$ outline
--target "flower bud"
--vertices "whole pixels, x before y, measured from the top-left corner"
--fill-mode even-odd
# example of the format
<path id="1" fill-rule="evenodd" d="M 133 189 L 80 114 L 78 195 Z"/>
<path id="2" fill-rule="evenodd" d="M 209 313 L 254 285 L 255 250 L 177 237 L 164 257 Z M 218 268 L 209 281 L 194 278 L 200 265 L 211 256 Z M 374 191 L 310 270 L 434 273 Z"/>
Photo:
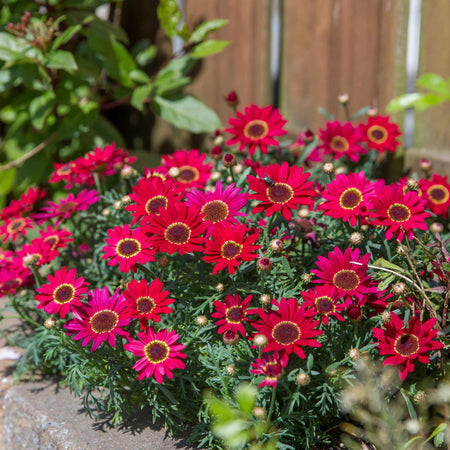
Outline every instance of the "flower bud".
<path id="1" fill-rule="evenodd" d="M 158 262 L 158 266 L 162 268 L 168 267 L 168 266 L 170 263 L 169 257 L 163 256 L 159 258 Z"/>
<path id="2" fill-rule="evenodd" d="M 421 403 L 425 400 L 426 394 L 424 391 L 420 390 L 414 395 L 414 401 L 416 404 Z"/>
<path id="3" fill-rule="evenodd" d="M 203 315 L 199 315 L 198 317 L 197 315 L 196 321 L 197 325 L 201 327 L 205 326 L 208 322 L 208 321 L 207 317 Z"/>
<path id="4" fill-rule="evenodd" d="M 126 195 L 121 198 L 121 201 L 124 206 L 125 205 L 131 203 L 132 200 L 131 199 L 129 195 Z"/>
<path id="5" fill-rule="evenodd" d="M 259 418 L 264 418 L 266 415 L 266 410 L 262 407 L 258 406 L 253 409 L 253 413 L 254 417 Z"/>
<path id="6" fill-rule="evenodd" d="M 236 164 L 232 169 L 232 170 L 234 174 L 238 174 L 242 173 L 243 169 L 243 166 L 240 164 Z"/>
<path id="7" fill-rule="evenodd" d="M 219 145 L 215 145 L 210 151 L 210 157 L 215 160 L 218 160 L 222 158 L 223 153 L 222 149 Z"/>
<path id="8" fill-rule="evenodd" d="M 367 114 L 369 117 L 373 117 L 378 115 L 378 109 L 375 107 L 370 108 L 367 112 Z"/>
<path id="9" fill-rule="evenodd" d="M 56 323 L 56 322 L 55 318 L 51 317 L 49 318 L 47 318 L 44 323 L 45 328 L 50 329 L 54 327 Z"/>
<path id="10" fill-rule="evenodd" d="M 224 289 L 224 285 L 222 283 L 218 283 L 215 288 L 217 292 L 221 293 L 221 291 L 222 293 Z"/>
<path id="11" fill-rule="evenodd" d="M 106 217 L 110 215 L 111 213 L 110 209 L 106 208 L 103 209 L 101 214 Z"/>
<path id="12" fill-rule="evenodd" d="M 176 178 L 180 175 L 180 171 L 178 167 L 171 167 L 168 172 L 168 175 L 172 178 Z"/>
<path id="13" fill-rule="evenodd" d="M 361 357 L 361 353 L 357 348 L 354 348 L 350 349 L 348 354 L 350 358 L 352 361 L 356 361 L 360 359 Z"/>
<path id="14" fill-rule="evenodd" d="M 335 169 L 335 167 L 333 163 L 325 163 L 322 168 L 323 172 L 327 174 L 331 174 L 334 173 Z"/>
<path id="15" fill-rule="evenodd" d="M 225 344 L 230 345 L 236 345 L 239 340 L 239 336 L 237 332 L 234 332 L 230 330 L 227 330 L 223 335 L 223 340 Z"/>
<path id="16" fill-rule="evenodd" d="M 236 373 L 236 368 L 235 366 L 231 364 L 226 367 L 226 370 L 229 375 L 235 375 Z"/>
<path id="17" fill-rule="evenodd" d="M 121 173 L 120 171 L 121 177 L 126 179 L 131 177 L 132 176 L 137 174 L 136 170 L 132 167 L 129 165 L 125 164 L 121 169 Z"/>
<path id="18" fill-rule="evenodd" d="M 218 181 L 221 177 L 222 176 L 221 172 L 217 171 L 213 171 L 211 174 L 210 179 L 213 181 Z"/>
<path id="19" fill-rule="evenodd" d="M 407 181 L 407 186 L 409 189 L 414 191 L 418 189 L 418 181 L 413 178 L 409 178 Z"/>
<path id="20" fill-rule="evenodd" d="M 406 247 L 404 245 L 400 244 L 397 247 L 396 251 L 398 255 L 402 256 L 406 256 L 408 252 Z"/>
<path id="21" fill-rule="evenodd" d="M 257 267 L 262 271 L 267 271 L 271 270 L 272 266 L 272 263 L 270 259 L 266 257 L 262 257 L 257 260 Z"/>
<path id="22" fill-rule="evenodd" d="M 422 170 L 426 171 L 426 172 L 430 170 L 432 166 L 432 164 L 430 160 L 423 158 L 425 159 L 421 159 L 419 165 Z"/>
<path id="23" fill-rule="evenodd" d="M 437 222 L 433 222 L 430 226 L 430 231 L 434 233 L 441 233 L 444 231 L 444 227 L 441 223 Z"/>
<path id="24" fill-rule="evenodd" d="M 263 347 L 267 345 L 268 341 L 267 337 L 263 334 L 256 334 L 253 339 L 253 344 L 258 347 Z"/>
<path id="25" fill-rule="evenodd" d="M 308 217 L 309 213 L 309 209 L 307 208 L 300 208 L 297 213 L 300 218 L 304 219 Z"/>
<path id="26" fill-rule="evenodd" d="M 270 247 L 273 252 L 278 253 L 282 251 L 284 246 L 282 241 L 279 239 L 273 239 L 270 243 Z"/>
<path id="27" fill-rule="evenodd" d="M 22 260 L 24 266 L 27 267 L 35 265 L 38 261 L 39 260 L 39 256 L 36 254 L 28 254 L 24 256 Z"/>
<path id="28" fill-rule="evenodd" d="M 312 278 L 311 274 L 307 273 L 304 274 L 303 273 L 301 277 L 303 282 L 307 283 L 311 283 L 312 279 Z"/>
<path id="29" fill-rule="evenodd" d="M 233 178 L 231 176 L 227 176 L 226 181 L 226 182 L 230 184 L 231 183 L 233 182 Z"/>
<path id="30" fill-rule="evenodd" d="M 232 90 L 234 91 L 230 91 L 226 97 L 224 97 L 226 102 L 231 106 L 235 107 L 236 106 L 239 104 L 239 99 L 237 94 L 236 91 Z"/>
<path id="31" fill-rule="evenodd" d="M 405 283 L 401 282 L 398 282 L 394 284 L 392 288 L 393 293 L 399 295 L 399 294 L 403 294 L 406 290 L 406 286 Z"/>
<path id="32" fill-rule="evenodd" d="M 120 200 L 119 200 L 115 202 L 114 203 L 113 205 L 114 209 L 119 210 L 122 208 L 122 204 Z"/>
<path id="33" fill-rule="evenodd" d="M 310 380 L 310 376 L 307 374 L 303 372 L 302 372 L 300 373 L 299 373 L 296 379 L 297 384 L 300 386 L 305 386 L 309 384 Z"/>
<path id="34" fill-rule="evenodd" d="M 224 167 L 229 168 L 235 165 L 236 163 L 236 158 L 233 154 L 229 153 L 228 153 L 224 155 L 222 161 Z"/>
<path id="35" fill-rule="evenodd" d="M 269 296 L 270 295 L 265 294 L 261 295 L 259 300 L 261 304 L 266 305 L 267 305 L 271 303 L 271 297 Z"/>
<path id="36" fill-rule="evenodd" d="M 338 96 L 338 102 L 343 105 L 347 104 L 349 101 L 349 94 L 345 93 Z"/>
<path id="37" fill-rule="evenodd" d="M 391 321 L 391 315 L 390 311 L 385 310 L 381 315 L 381 319 L 384 324 L 390 323 Z"/>
<path id="38" fill-rule="evenodd" d="M 349 240 L 351 244 L 357 246 L 362 243 L 363 239 L 363 237 L 360 232 L 355 232 L 350 235 Z"/>

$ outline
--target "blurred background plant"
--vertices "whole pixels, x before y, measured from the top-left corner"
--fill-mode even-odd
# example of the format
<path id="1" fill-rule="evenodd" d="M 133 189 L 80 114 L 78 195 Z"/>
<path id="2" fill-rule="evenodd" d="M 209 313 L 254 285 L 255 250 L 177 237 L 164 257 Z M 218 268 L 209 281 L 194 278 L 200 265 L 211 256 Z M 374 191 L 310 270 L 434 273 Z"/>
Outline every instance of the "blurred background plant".
<path id="1" fill-rule="evenodd" d="M 156 114 L 175 126 L 195 133 L 210 132 L 222 125 L 217 115 L 197 99 L 183 92 L 191 82 L 190 73 L 198 60 L 226 48 L 228 41 L 206 40 L 209 33 L 226 25 L 227 20 L 214 20 L 202 23 L 191 31 L 186 25 L 180 26 L 181 13 L 175 0 L 161 0 L 157 9 L 160 26 L 169 38 L 180 37 L 183 42 L 182 48 L 156 64 L 157 48 L 147 40 L 141 40 L 130 48 L 128 36 L 120 25 L 122 1 L 109 1 L 110 20 L 103 20 L 96 16 L 96 9 L 106 2 L 99 0 L 50 0 L 46 1 L 6 0 L 0 9 L 0 207 L 4 205 L 6 196 L 12 192 L 19 193 L 29 186 L 43 181 L 52 169 L 54 162 L 64 162 L 108 143 L 115 142 L 120 146 L 125 144 L 121 134 L 108 115 L 113 109 L 122 105 L 129 105 L 145 114 Z"/>

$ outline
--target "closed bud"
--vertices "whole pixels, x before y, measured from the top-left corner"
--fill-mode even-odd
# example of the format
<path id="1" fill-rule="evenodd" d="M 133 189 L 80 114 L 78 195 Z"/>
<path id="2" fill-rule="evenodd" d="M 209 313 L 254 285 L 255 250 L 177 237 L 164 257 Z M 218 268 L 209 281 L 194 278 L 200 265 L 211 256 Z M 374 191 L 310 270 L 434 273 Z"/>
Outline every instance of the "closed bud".
<path id="1" fill-rule="evenodd" d="M 322 168 L 323 172 L 327 174 L 331 174 L 334 173 L 335 169 L 335 167 L 333 163 L 325 163 Z"/>
<path id="2" fill-rule="evenodd" d="M 407 180 L 407 187 L 411 190 L 417 190 L 418 188 L 418 181 L 413 178 L 411 178 Z"/>
<path id="3" fill-rule="evenodd" d="M 302 372 L 300 373 L 299 373 L 296 379 L 297 384 L 300 386 L 304 386 L 308 385 L 310 381 L 310 376 L 307 374 Z"/>
<path id="4" fill-rule="evenodd" d="M 235 345 L 239 341 L 239 337 L 238 333 L 230 330 L 227 330 L 223 335 L 223 342 L 228 345 Z"/>
<path id="5" fill-rule="evenodd" d="M 211 173 L 210 179 L 213 181 L 218 181 L 221 177 L 222 176 L 220 172 L 219 171 L 215 171 Z"/>
<path id="6" fill-rule="evenodd" d="M 350 349 L 348 354 L 350 358 L 352 361 L 356 361 L 360 359 L 361 357 L 361 353 L 357 348 L 354 348 Z"/>
<path id="7" fill-rule="evenodd" d="M 267 305 L 271 303 L 271 297 L 269 296 L 270 295 L 265 294 L 261 295 L 259 300 L 261 304 L 266 305 Z"/>
<path id="8" fill-rule="evenodd" d="M 431 169 L 432 165 L 431 161 L 427 159 L 421 159 L 419 165 L 421 169 L 427 172 L 428 171 Z"/>
<path id="9" fill-rule="evenodd" d="M 266 415 L 266 410 L 262 407 L 258 406 L 253 409 L 253 413 L 254 417 L 259 418 L 264 418 Z"/>
<path id="10" fill-rule="evenodd" d="M 301 277 L 303 282 L 307 283 L 311 283 L 312 279 L 312 278 L 311 274 L 307 273 L 304 274 L 303 273 Z"/>
<path id="11" fill-rule="evenodd" d="M 398 282 L 394 284 L 392 288 L 393 293 L 399 295 L 399 294 L 403 294 L 406 290 L 406 284 L 402 282 Z"/>
<path id="12" fill-rule="evenodd" d="M 129 165 L 125 164 L 121 169 L 121 173 L 120 171 L 121 177 L 126 179 L 137 174 L 137 172 L 134 168 Z"/>
<path id="13" fill-rule="evenodd" d="M 309 213 L 309 209 L 307 208 L 300 208 L 297 213 L 300 218 L 304 219 L 308 217 Z"/>
<path id="14" fill-rule="evenodd" d="M 179 176 L 180 172 L 179 168 L 177 167 L 171 167 L 168 172 L 168 175 L 172 178 L 177 178 Z"/>
<path id="15" fill-rule="evenodd" d="M 110 209 L 106 208 L 105 207 L 102 211 L 102 215 L 106 217 L 110 215 L 111 212 Z"/>
<path id="16" fill-rule="evenodd" d="M 414 395 L 414 401 L 416 404 L 421 403 L 425 400 L 426 394 L 424 391 L 420 390 Z"/>
<path id="17" fill-rule="evenodd" d="M 408 252 L 407 247 L 401 244 L 400 243 L 397 247 L 396 251 L 398 255 L 402 256 L 406 256 Z"/>
<path id="18" fill-rule="evenodd" d="M 210 151 L 210 157 L 215 160 L 218 160 L 222 158 L 223 153 L 222 149 L 219 145 L 215 145 Z"/>
<path id="19" fill-rule="evenodd" d="M 51 317 L 49 318 L 47 318 L 44 323 L 45 328 L 50 329 L 54 327 L 56 323 L 56 322 L 55 318 Z"/>
<path id="20" fill-rule="evenodd" d="M 163 256 L 159 258 L 158 262 L 158 266 L 162 268 L 167 268 L 170 263 L 169 257 Z"/>
<path id="21" fill-rule="evenodd" d="M 217 292 L 221 293 L 221 291 L 222 293 L 224 289 L 224 285 L 222 283 L 218 283 L 215 288 Z"/>
<path id="22" fill-rule="evenodd" d="M 131 203 L 132 200 L 131 199 L 129 195 L 126 195 L 121 198 L 121 201 L 124 206 L 125 205 Z"/>
<path id="23" fill-rule="evenodd" d="M 226 367 L 226 370 L 229 375 L 235 375 L 236 373 L 236 368 L 235 366 L 231 364 Z"/>
<path id="24" fill-rule="evenodd" d="M 224 167 L 229 168 L 235 165 L 236 163 L 236 158 L 233 154 L 229 153 L 228 153 L 224 155 L 222 162 Z"/>
<path id="25" fill-rule="evenodd" d="M 284 246 L 282 241 L 279 239 L 273 239 L 270 243 L 270 247 L 273 252 L 278 253 L 282 251 Z"/>
<path id="26" fill-rule="evenodd" d="M 198 317 L 197 315 L 196 321 L 197 325 L 201 327 L 205 326 L 208 322 L 208 321 L 207 317 L 203 315 L 199 315 Z"/>
<path id="27" fill-rule="evenodd" d="M 217 135 L 219 136 L 216 136 L 213 142 L 215 146 L 219 146 L 223 143 L 224 139 L 221 135 Z"/>
<path id="28" fill-rule="evenodd" d="M 444 231 L 444 227 L 441 223 L 437 222 L 433 222 L 430 226 L 430 231 L 434 233 L 441 233 Z"/>
<path id="29" fill-rule="evenodd" d="M 22 261 L 24 266 L 27 267 L 35 265 L 39 259 L 39 256 L 36 254 L 27 254 L 27 255 L 23 257 Z"/>
<path id="30" fill-rule="evenodd" d="M 367 115 L 370 117 L 374 117 L 374 116 L 378 115 L 378 109 L 375 107 L 370 108 L 367 112 Z"/>
<path id="31" fill-rule="evenodd" d="M 258 347 L 263 347 L 267 345 L 268 341 L 267 337 L 263 334 L 256 334 L 253 339 L 253 344 Z"/>
<path id="32" fill-rule="evenodd" d="M 349 101 L 349 94 L 345 93 L 338 96 L 338 102 L 343 105 L 348 103 Z"/>
<path id="33" fill-rule="evenodd" d="M 243 166 L 240 164 L 236 164 L 232 169 L 232 170 L 234 174 L 238 174 L 242 173 L 243 169 Z"/>
<path id="34" fill-rule="evenodd" d="M 391 313 L 388 311 L 384 311 L 381 315 L 381 319 L 384 324 L 390 323 L 391 321 Z"/>
<path id="35" fill-rule="evenodd" d="M 226 182 L 230 184 L 231 183 L 233 182 L 233 178 L 231 176 L 227 176 L 226 181 Z"/>
<path id="36" fill-rule="evenodd" d="M 231 90 L 225 98 L 225 101 L 231 106 L 237 106 L 239 103 L 239 99 L 237 94 L 236 91 L 233 90 L 232 92 Z"/>
<path id="37" fill-rule="evenodd" d="M 122 208 L 122 204 L 120 200 L 119 200 L 115 202 L 114 203 L 113 205 L 114 209 L 119 210 Z"/>
<path id="38" fill-rule="evenodd" d="M 262 257 L 257 260 L 257 267 L 262 271 L 267 271 L 271 270 L 272 266 L 272 263 L 270 259 L 266 257 Z"/>
<path id="39" fill-rule="evenodd" d="M 351 244 L 357 246 L 362 243 L 363 239 L 363 237 L 360 232 L 355 232 L 350 235 L 349 240 Z"/>

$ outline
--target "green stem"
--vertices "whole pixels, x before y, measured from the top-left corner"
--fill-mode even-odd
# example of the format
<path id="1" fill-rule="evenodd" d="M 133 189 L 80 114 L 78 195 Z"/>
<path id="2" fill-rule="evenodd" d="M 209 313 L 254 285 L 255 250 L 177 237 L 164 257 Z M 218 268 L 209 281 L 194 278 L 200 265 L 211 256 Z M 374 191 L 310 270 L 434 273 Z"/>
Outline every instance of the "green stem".
<path id="1" fill-rule="evenodd" d="M 233 182 L 234 183 L 236 184 L 236 182 L 232 168 L 233 167 L 229 167 L 229 172 Z"/>
<path id="2" fill-rule="evenodd" d="M 19 314 L 20 318 L 21 318 L 29 323 L 34 327 L 42 327 L 42 325 L 35 321 L 33 319 L 22 312 L 17 303 L 17 300 L 14 296 L 12 299 L 12 304 L 15 311 Z"/>
<path id="3" fill-rule="evenodd" d="M 268 416 L 268 421 L 270 422 L 272 414 L 274 409 L 275 404 L 276 392 L 277 388 L 276 386 L 273 388 L 272 395 L 269 410 Z"/>
<path id="4" fill-rule="evenodd" d="M 42 286 L 43 282 L 43 280 L 41 276 L 34 264 L 33 264 L 29 266 L 29 267 L 34 277 L 37 287 L 39 288 Z"/>
<path id="5" fill-rule="evenodd" d="M 145 274 L 153 279 L 154 278 L 155 278 L 153 273 L 147 268 L 143 265 L 139 263 L 136 263 L 137 267 Z"/>

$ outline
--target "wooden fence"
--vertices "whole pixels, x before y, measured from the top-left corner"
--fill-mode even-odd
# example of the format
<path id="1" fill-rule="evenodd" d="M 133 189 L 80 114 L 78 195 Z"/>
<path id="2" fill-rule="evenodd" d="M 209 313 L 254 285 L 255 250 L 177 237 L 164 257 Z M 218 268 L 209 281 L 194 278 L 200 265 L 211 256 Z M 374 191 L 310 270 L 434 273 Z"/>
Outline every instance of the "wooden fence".
<path id="1" fill-rule="evenodd" d="M 273 84 L 270 69 L 271 43 L 271 19 L 275 2 L 270 0 L 184 0 L 185 21 L 191 26 L 212 18 L 227 18 L 229 25 L 210 36 L 232 42 L 221 54 L 206 58 L 189 90 L 217 112 L 225 125 L 231 112 L 223 97 L 231 90 L 236 90 L 241 100 L 241 106 L 253 103 L 263 106 L 278 98 L 281 112 L 287 117 L 290 131 L 295 133 L 309 127 L 315 129 L 324 125 L 325 120 L 316 109 L 320 105 L 344 121 L 344 115 L 336 100 L 339 94 L 346 93 L 350 94 L 350 106 L 353 111 L 367 105 L 376 106 L 382 114 L 389 99 L 406 92 L 406 51 L 410 0 L 281 0 L 280 76 L 278 86 Z M 422 0 L 419 73 L 435 72 L 450 77 L 450 50 L 448 46 L 450 38 L 450 0 Z M 450 148 L 449 107 L 440 106 L 417 115 L 414 147 L 421 148 Z M 139 5 L 148 5 L 148 0 L 130 0 L 129 10 L 139 17 Z M 172 132 L 167 128 L 163 135 Z M 141 23 L 146 20 L 141 14 Z"/>

